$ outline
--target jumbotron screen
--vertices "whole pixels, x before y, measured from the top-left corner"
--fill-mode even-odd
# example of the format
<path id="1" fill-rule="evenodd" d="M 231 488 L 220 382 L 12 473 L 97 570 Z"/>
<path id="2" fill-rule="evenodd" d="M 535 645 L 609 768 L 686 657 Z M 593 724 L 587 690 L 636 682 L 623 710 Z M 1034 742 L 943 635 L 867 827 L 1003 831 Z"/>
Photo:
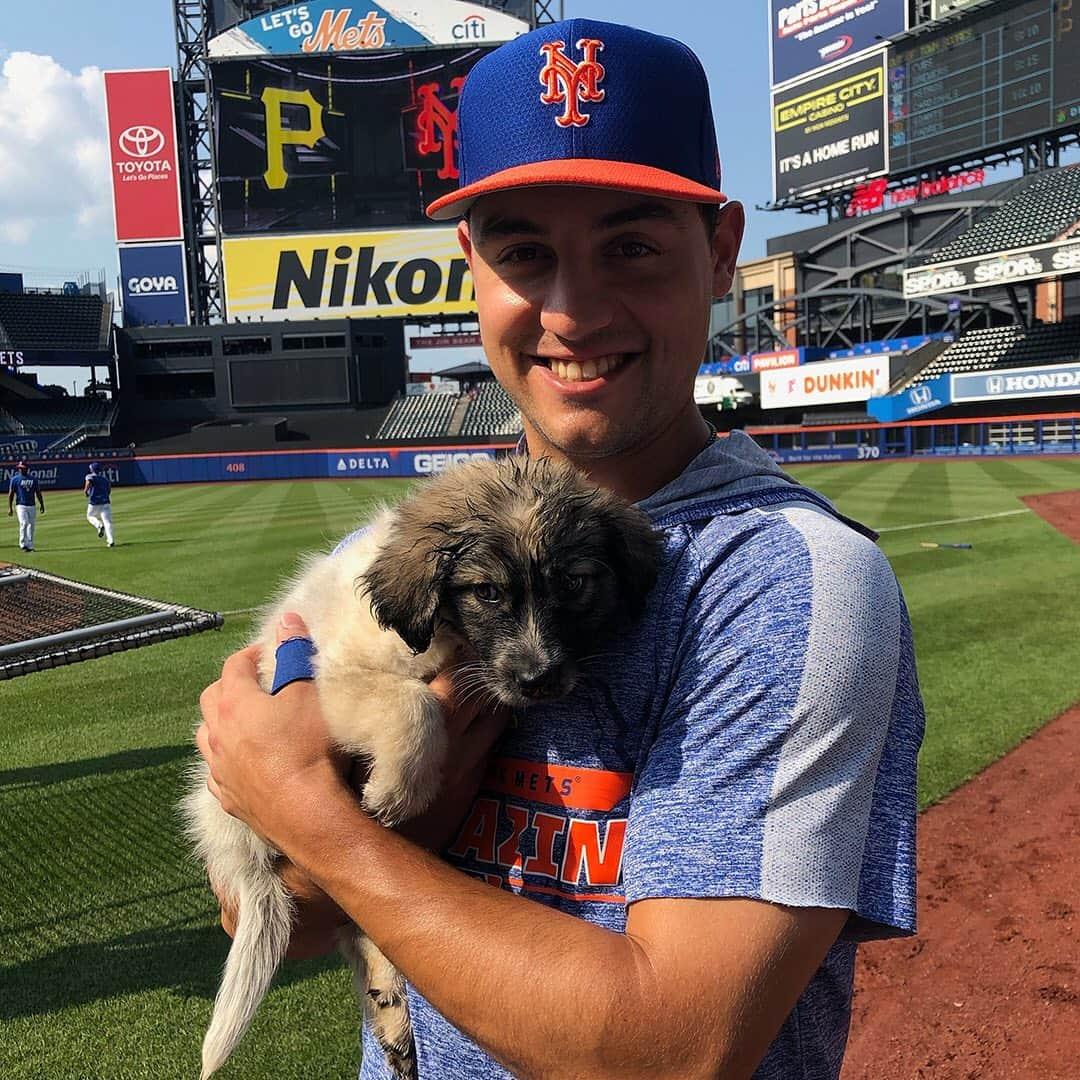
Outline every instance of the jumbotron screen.
<path id="1" fill-rule="evenodd" d="M 1018 143 L 1031 136 L 1080 123 L 1080 20 L 1060 0 L 1029 0 L 1016 4 L 997 4 L 987 10 L 975 12 L 963 22 L 943 25 L 939 30 L 889 50 L 889 172 L 905 173 L 942 161 L 976 156 L 987 149 Z"/>
<path id="2" fill-rule="evenodd" d="M 456 47 L 216 62 L 212 66 L 215 140 L 221 228 L 224 235 L 374 228 L 427 223 L 424 208 L 430 201 L 457 188 L 456 106 L 459 90 L 469 70 L 491 47 Z"/>

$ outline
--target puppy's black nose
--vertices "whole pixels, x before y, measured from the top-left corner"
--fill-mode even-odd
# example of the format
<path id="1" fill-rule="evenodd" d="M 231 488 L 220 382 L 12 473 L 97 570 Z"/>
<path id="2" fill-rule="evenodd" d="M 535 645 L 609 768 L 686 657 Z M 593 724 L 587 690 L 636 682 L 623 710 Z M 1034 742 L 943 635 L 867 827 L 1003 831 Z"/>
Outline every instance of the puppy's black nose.
<path id="1" fill-rule="evenodd" d="M 560 670 L 558 663 L 542 667 L 538 666 L 529 668 L 524 668 L 515 673 L 515 681 L 518 688 L 525 697 L 537 699 L 551 696 L 559 690 Z"/>

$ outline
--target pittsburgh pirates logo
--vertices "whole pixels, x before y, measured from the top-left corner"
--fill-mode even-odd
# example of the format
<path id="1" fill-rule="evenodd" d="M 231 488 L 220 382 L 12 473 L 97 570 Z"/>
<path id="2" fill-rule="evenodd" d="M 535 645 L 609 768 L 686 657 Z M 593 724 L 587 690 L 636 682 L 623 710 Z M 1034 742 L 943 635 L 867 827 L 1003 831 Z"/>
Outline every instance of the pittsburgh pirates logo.
<path id="1" fill-rule="evenodd" d="M 591 117 L 578 109 L 579 102 L 598 102 L 604 99 L 605 91 L 597 88 L 605 74 L 604 67 L 596 60 L 597 53 L 603 50 L 603 43 L 595 39 L 582 39 L 577 42 L 577 48 L 583 52 L 583 59 L 576 64 L 564 53 L 565 41 L 553 41 L 541 45 L 541 52 L 548 56 L 538 78 L 545 89 L 539 98 L 544 104 L 565 103 L 565 111 L 554 120 L 560 127 L 585 126 Z"/>
<path id="2" fill-rule="evenodd" d="M 442 152 L 443 161 L 437 172 L 439 179 L 457 179 L 459 175 L 454 153 L 457 146 L 457 111 L 448 109 L 439 96 L 440 87 L 438 83 L 430 83 L 418 87 L 416 92 L 422 104 L 416 119 L 420 137 L 417 149 L 422 156 Z M 464 76 L 451 80 L 451 93 L 459 93 L 464 81 Z"/>

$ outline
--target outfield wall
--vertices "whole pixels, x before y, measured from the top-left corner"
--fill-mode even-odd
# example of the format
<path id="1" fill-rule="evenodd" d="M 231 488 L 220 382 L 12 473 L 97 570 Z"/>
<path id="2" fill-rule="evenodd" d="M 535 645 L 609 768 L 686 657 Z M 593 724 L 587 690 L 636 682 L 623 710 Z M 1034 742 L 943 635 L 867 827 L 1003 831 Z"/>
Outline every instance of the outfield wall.
<path id="1" fill-rule="evenodd" d="M 437 447 L 268 451 L 236 453 L 137 456 L 120 460 L 102 461 L 102 470 L 114 485 L 122 487 L 164 484 L 293 479 L 421 477 L 440 472 L 451 465 L 477 457 L 492 457 L 512 449 L 513 441 L 461 447 Z M 82 460 L 29 462 L 29 472 L 37 477 L 45 490 L 82 489 L 90 457 Z M 5 492 L 13 467 L 10 463 L 0 467 Z"/>
<path id="2" fill-rule="evenodd" d="M 920 420 L 897 423 L 800 427 L 755 427 L 746 429 L 779 463 L 788 464 L 863 461 L 925 456 L 988 456 L 1044 454 L 1080 454 L 1080 413 L 944 420 Z M 296 479 L 419 478 L 437 473 L 452 465 L 476 457 L 491 457 L 511 451 L 516 443 L 512 440 L 461 447 L 358 448 L 139 456 L 102 461 L 103 470 L 116 486 Z M 45 490 L 82 489 L 90 458 L 28 463 Z M 0 466 L 5 491 L 14 466 L 9 463 Z"/>
<path id="3" fill-rule="evenodd" d="M 747 432 L 781 464 L 817 463 L 876 460 L 926 456 L 998 456 L 1042 454 L 1080 454 L 1080 413 L 1056 413 L 1001 417 L 981 417 L 952 420 L 918 420 L 886 424 L 861 424 L 746 428 Z"/>

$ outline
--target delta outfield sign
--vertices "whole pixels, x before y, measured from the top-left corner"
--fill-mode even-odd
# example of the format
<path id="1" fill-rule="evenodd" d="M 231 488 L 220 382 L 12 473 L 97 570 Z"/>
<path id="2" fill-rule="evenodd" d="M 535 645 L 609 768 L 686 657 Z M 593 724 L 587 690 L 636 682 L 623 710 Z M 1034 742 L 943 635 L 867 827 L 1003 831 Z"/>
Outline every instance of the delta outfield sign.
<path id="1" fill-rule="evenodd" d="M 914 298 L 1000 286 L 1080 272 L 1080 236 L 1046 244 L 904 269 L 904 298 Z"/>

